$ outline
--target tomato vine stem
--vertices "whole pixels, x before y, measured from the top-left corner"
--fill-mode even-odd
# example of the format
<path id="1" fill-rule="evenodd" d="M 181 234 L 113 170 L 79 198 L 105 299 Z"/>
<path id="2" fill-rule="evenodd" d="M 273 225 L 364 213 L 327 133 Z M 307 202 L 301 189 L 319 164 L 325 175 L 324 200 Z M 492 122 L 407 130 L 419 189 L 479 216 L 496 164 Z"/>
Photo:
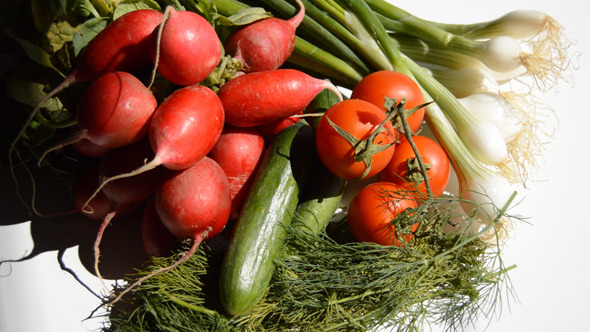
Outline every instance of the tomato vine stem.
<path id="1" fill-rule="evenodd" d="M 415 107 L 412 109 L 406 112 L 405 106 L 406 102 L 404 97 L 398 104 L 397 99 L 385 97 L 385 107 L 392 116 L 396 115 L 401 123 L 405 136 L 413 150 L 421 172 L 423 176 L 424 185 L 427 191 L 428 200 L 433 200 L 433 195 L 428 176 L 426 165 L 414 142 L 412 137 L 414 133 L 408 124 L 407 117 L 408 116 L 417 110 L 433 102 L 432 101 Z"/>

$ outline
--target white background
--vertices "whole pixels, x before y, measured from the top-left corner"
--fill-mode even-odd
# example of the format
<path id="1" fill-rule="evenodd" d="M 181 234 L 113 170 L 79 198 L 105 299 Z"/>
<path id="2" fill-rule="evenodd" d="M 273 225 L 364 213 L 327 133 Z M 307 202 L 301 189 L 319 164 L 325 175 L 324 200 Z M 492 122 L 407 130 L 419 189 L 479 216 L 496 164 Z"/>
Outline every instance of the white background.
<path id="1" fill-rule="evenodd" d="M 590 311 L 587 267 L 590 262 L 586 236 L 590 231 L 587 214 L 589 178 L 585 173 L 589 168 L 588 128 L 590 108 L 587 104 L 590 90 L 588 59 L 588 51 L 590 20 L 578 1 L 523 0 L 482 2 L 459 0 L 435 1 L 397 0 L 397 5 L 421 17 L 433 20 L 460 23 L 467 23 L 492 19 L 513 9 L 534 9 L 548 13 L 562 24 L 568 37 L 576 43 L 570 51 L 582 53 L 575 60 L 579 69 L 573 72 L 574 81 L 561 83 L 557 90 L 546 94 L 545 101 L 556 110 L 559 117 L 559 129 L 546 147 L 544 165 L 534 174 L 527 190 L 523 192 L 526 197 L 516 210 L 529 218 L 530 224 L 523 224 L 518 227 L 505 248 L 503 256 L 507 265 L 516 264 L 517 268 L 509 273 L 518 299 L 503 309 L 500 319 L 491 321 L 486 331 L 590 331 L 587 317 Z M 11 187 L 7 172 L 2 172 L 0 191 L 0 259 L 17 259 L 31 253 L 42 237 L 45 247 L 40 254 L 31 259 L 20 262 L 0 265 L 0 332 L 23 332 L 52 331 L 80 332 L 101 328 L 101 319 L 84 320 L 99 303 L 96 297 L 59 266 L 57 259 L 59 249 L 65 250 L 64 261 L 67 267 L 76 272 L 79 278 L 96 292 L 101 292 L 101 286 L 88 268 L 89 246 L 97 225 L 68 219 L 55 228 L 36 219 L 31 224 L 20 210 L 17 200 L 11 196 Z M 117 250 L 123 249 L 133 225 L 120 229 L 121 238 L 111 237 L 113 257 L 117 256 Z M 75 239 L 56 244 L 47 238 L 67 239 L 69 231 L 74 236 L 79 233 L 86 235 L 81 244 Z M 483 321 L 470 331 L 483 331 L 488 322 Z M 127 262 L 138 263 L 142 257 L 129 257 Z M 120 251 L 119 256 L 127 256 L 126 252 Z M 38 234 L 47 233 L 45 237 Z"/>

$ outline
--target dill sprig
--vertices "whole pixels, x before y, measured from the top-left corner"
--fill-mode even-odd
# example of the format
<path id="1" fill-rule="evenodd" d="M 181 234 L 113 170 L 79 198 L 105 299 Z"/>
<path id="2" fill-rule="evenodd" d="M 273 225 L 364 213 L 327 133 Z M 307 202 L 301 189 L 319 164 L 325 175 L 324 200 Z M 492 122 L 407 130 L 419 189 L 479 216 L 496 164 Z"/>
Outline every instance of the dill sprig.
<path id="1" fill-rule="evenodd" d="M 293 232 L 288 242 L 289 250 L 278 265 L 275 279 L 265 301 L 273 304 L 273 311 L 260 322 L 267 331 L 289 328 L 296 330 L 320 330 L 324 331 L 369 330 L 380 326 L 405 331 L 423 330 L 425 324 L 437 323 L 452 329 L 460 329 L 482 316 L 487 317 L 496 310 L 503 290 L 511 292 L 506 273 L 507 269 L 500 258 L 498 246 L 482 241 L 478 237 L 452 236 L 443 233 L 440 228 L 441 216 L 448 216 L 452 204 L 441 211 L 441 202 L 427 201 L 427 210 L 421 213 L 421 229 L 409 245 L 400 247 L 354 242 L 338 244 L 327 236 L 318 237 L 304 232 Z"/>
<path id="2" fill-rule="evenodd" d="M 513 293 L 507 272 L 513 267 L 506 267 L 501 257 L 501 246 L 492 241 L 482 241 L 482 235 L 495 231 L 497 224 L 491 224 L 476 234 L 446 234 L 442 227 L 456 217 L 455 207 L 461 200 L 452 196 L 426 200 L 414 213 L 403 214 L 394 221 L 400 231 L 420 219 L 420 227 L 411 242 L 401 247 L 335 240 L 340 234 L 330 233 L 332 229 L 347 229 L 337 224 L 347 220 L 335 222 L 320 236 L 294 227 L 289 233 L 286 244 L 265 298 L 250 313 L 230 318 L 223 311 L 217 300 L 219 265 L 224 250 L 212 250 L 206 246 L 184 264 L 169 272 L 152 278 L 141 284 L 128 300 L 133 309 L 125 311 L 120 315 L 111 312 L 112 331 L 317 331 L 366 331 L 381 327 L 402 331 L 421 331 L 426 325 L 439 324 L 450 330 L 459 330 L 483 318 L 491 319 L 500 312 L 503 302 Z M 177 257 L 155 259 L 150 268 L 139 272 L 140 276 L 174 261 Z"/>

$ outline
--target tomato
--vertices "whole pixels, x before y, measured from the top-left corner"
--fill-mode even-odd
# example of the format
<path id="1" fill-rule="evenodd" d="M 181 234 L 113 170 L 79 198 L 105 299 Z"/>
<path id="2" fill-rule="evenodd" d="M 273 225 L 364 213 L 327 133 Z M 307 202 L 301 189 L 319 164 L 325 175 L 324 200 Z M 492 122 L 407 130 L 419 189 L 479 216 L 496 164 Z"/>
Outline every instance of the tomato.
<path id="1" fill-rule="evenodd" d="M 371 102 L 385 111 L 385 100 L 384 96 L 395 99 L 399 102 L 402 98 L 406 98 L 406 109 L 410 110 L 415 107 L 424 104 L 424 98 L 420 88 L 416 82 L 406 75 L 395 71 L 385 70 L 381 70 L 370 74 L 364 77 L 354 88 L 351 95 L 351 99 L 359 99 Z M 418 131 L 423 121 L 425 112 L 424 108 L 421 108 L 409 116 L 407 120 L 410 127 L 414 133 Z M 402 134 L 399 141 L 403 141 L 405 138 Z"/>
<path id="2" fill-rule="evenodd" d="M 394 219 L 404 211 L 409 208 L 415 208 L 419 205 L 413 198 L 405 194 L 405 189 L 391 182 L 374 182 L 362 188 L 355 196 L 350 203 L 348 209 L 348 222 L 349 228 L 354 238 L 360 242 L 371 242 L 383 245 L 389 245 L 402 246 L 413 238 L 413 234 L 417 229 L 420 224 L 416 223 L 410 226 L 411 233 L 397 234 L 396 226 L 393 223 Z"/>
<path id="3" fill-rule="evenodd" d="M 417 162 L 408 168 L 408 159 L 415 161 L 416 157 L 414 151 L 407 140 L 396 145 L 395 151 L 391 160 L 384 170 L 379 173 L 379 180 L 384 181 L 392 182 L 408 189 L 418 189 L 421 192 L 426 193 L 426 188 L 423 179 L 421 171 Z M 450 175 L 450 165 L 449 160 L 443 148 L 436 141 L 424 136 L 417 135 L 412 138 L 424 163 L 429 165 L 427 172 L 432 192 L 435 196 L 441 196 L 449 183 Z M 412 181 L 412 177 L 418 175 L 417 188 Z"/>
<path id="4" fill-rule="evenodd" d="M 365 162 L 355 160 L 356 151 L 352 144 L 345 139 L 331 124 L 327 119 L 357 139 L 362 140 L 368 139 L 375 130 L 386 118 L 386 114 L 373 104 L 361 100 L 347 99 L 335 104 L 326 111 L 320 120 L 315 135 L 317 152 L 322 162 L 331 172 L 340 177 L 347 180 L 366 178 L 374 175 L 381 171 L 389 162 L 394 152 L 397 132 L 389 121 L 385 122 L 383 131 L 376 136 L 372 143 L 385 148 L 381 151 L 373 154 L 367 158 L 371 165 L 368 171 Z"/>

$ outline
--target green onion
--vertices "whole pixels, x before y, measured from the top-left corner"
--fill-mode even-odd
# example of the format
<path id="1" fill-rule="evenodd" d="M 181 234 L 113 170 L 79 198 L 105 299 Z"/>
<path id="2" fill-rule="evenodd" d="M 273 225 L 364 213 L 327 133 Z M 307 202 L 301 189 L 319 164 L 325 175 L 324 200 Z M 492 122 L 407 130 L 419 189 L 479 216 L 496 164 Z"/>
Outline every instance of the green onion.
<path id="1" fill-rule="evenodd" d="M 527 39 L 532 38 L 546 31 L 558 29 L 559 25 L 553 18 L 540 11 L 534 10 L 514 10 L 503 15 L 493 20 L 470 24 L 443 24 L 435 22 L 428 22 L 448 32 L 473 39 L 488 39 L 500 36 L 509 36 L 516 39 Z"/>

